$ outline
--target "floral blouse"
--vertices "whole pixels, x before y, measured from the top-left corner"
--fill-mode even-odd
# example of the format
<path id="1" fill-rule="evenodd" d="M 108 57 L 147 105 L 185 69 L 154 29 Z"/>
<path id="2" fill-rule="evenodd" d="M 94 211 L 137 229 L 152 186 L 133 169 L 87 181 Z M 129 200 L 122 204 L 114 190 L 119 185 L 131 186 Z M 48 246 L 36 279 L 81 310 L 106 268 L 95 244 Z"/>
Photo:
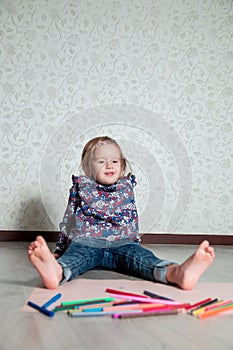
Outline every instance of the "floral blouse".
<path id="1" fill-rule="evenodd" d="M 72 179 L 73 185 L 70 190 L 70 194 L 67 207 L 64 215 L 63 220 L 60 224 L 60 230 L 59 239 L 56 245 L 55 253 L 60 255 L 64 253 L 68 245 L 71 241 L 84 239 L 85 242 L 89 239 L 102 240 L 98 242 L 108 242 L 111 246 L 111 242 L 120 243 L 139 240 L 138 215 L 134 195 L 134 187 L 136 183 L 134 175 L 129 175 L 120 179 L 115 183 L 111 185 L 103 185 L 99 183 L 87 176 L 74 176 L 73 174 Z"/>

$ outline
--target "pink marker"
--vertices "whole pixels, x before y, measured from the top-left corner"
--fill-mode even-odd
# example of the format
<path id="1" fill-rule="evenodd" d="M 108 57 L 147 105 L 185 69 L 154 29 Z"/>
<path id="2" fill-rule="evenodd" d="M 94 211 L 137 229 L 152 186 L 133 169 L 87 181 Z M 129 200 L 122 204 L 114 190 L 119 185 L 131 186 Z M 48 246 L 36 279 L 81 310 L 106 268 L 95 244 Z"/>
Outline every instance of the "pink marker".
<path id="1" fill-rule="evenodd" d="M 111 294 L 112 297 L 118 299 L 123 299 L 136 301 L 146 303 L 157 303 L 155 302 L 161 303 L 161 299 L 149 298 L 135 296 L 115 294 Z M 166 305 L 180 305 L 180 302 L 178 302 L 167 300 L 163 300 L 162 303 Z"/>

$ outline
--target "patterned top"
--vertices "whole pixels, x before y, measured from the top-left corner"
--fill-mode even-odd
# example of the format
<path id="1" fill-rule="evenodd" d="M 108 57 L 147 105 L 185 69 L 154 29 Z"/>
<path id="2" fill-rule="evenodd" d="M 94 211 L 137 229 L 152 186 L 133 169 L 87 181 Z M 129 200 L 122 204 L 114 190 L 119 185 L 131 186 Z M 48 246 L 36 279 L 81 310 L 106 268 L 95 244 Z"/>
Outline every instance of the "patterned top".
<path id="1" fill-rule="evenodd" d="M 109 246 L 119 244 L 123 244 L 126 242 L 139 240 L 138 215 L 134 195 L 134 191 L 133 187 L 136 185 L 135 176 L 129 175 L 118 180 L 115 184 L 109 185 L 103 185 L 99 183 L 87 176 L 76 176 L 72 176 L 73 185 L 70 190 L 70 194 L 68 203 L 63 220 L 60 224 L 60 229 L 59 240 L 56 245 L 55 253 L 63 254 L 69 243 L 73 240 L 96 245 L 105 246 Z"/>

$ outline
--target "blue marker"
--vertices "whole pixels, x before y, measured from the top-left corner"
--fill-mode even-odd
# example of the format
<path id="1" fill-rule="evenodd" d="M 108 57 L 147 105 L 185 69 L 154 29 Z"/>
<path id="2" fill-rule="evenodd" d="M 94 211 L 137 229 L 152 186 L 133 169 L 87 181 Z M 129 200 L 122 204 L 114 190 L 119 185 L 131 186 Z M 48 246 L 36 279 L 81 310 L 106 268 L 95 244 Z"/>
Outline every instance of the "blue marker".
<path id="1" fill-rule="evenodd" d="M 28 305 L 32 307 L 38 311 L 46 315 L 51 317 L 54 316 L 54 312 L 40 306 L 30 301 L 28 301 Z"/>
<path id="2" fill-rule="evenodd" d="M 43 305 L 42 304 L 42 308 L 48 308 L 51 304 L 55 302 L 59 299 L 60 299 L 62 295 L 63 294 L 59 293 L 54 296 Z"/>
<path id="3" fill-rule="evenodd" d="M 50 305 L 59 299 L 62 295 L 61 293 L 58 293 L 50 299 L 44 304 L 41 306 L 38 305 L 30 301 L 28 301 L 28 305 L 32 307 L 38 311 L 50 317 L 54 316 L 55 313 L 54 312 L 47 309 Z"/>

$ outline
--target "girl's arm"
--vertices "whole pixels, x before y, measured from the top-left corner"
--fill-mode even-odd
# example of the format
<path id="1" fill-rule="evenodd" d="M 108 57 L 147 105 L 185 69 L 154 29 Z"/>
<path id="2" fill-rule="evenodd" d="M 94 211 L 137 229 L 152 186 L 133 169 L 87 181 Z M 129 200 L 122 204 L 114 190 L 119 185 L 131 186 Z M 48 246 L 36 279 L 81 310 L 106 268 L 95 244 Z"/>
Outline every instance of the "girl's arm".
<path id="1" fill-rule="evenodd" d="M 77 204 L 77 200 L 76 202 L 77 195 L 76 186 L 73 185 L 71 189 L 70 188 L 70 193 L 67 207 L 62 221 L 59 226 L 60 230 L 57 243 L 56 244 L 56 248 L 54 252 L 55 259 L 56 258 L 57 258 L 63 254 L 67 248 L 69 241 L 69 237 L 74 221 L 74 214 L 76 210 Z"/>

